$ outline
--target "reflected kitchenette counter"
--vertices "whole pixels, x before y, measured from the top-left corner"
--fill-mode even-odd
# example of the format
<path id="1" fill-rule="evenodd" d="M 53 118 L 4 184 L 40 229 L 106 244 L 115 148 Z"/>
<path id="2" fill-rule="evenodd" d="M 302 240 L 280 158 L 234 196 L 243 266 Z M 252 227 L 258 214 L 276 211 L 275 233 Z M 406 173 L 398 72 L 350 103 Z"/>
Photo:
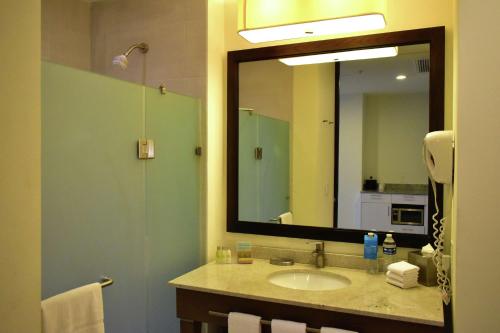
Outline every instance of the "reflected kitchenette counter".
<path id="1" fill-rule="evenodd" d="M 288 267 L 270 265 L 266 260 L 256 259 L 253 264 L 247 265 L 229 264 L 223 265 L 212 263 L 207 264 L 169 282 L 177 288 L 213 294 L 232 296 L 242 298 L 345 313 L 441 327 L 444 325 L 442 305 L 440 294 L 437 288 L 431 287 L 418 286 L 410 289 L 401 289 L 386 283 L 384 274 L 371 275 L 362 270 L 333 267 L 326 267 L 322 269 L 316 269 L 310 265 L 298 264 Z M 268 280 L 270 274 L 280 271 L 305 270 L 337 274 L 349 279 L 351 284 L 341 289 L 317 291 L 289 289 L 271 284 Z"/>
<path id="2" fill-rule="evenodd" d="M 361 193 L 376 194 L 390 194 L 413 195 L 428 195 L 428 184 L 385 184 L 383 191 L 371 190 L 362 190 Z"/>

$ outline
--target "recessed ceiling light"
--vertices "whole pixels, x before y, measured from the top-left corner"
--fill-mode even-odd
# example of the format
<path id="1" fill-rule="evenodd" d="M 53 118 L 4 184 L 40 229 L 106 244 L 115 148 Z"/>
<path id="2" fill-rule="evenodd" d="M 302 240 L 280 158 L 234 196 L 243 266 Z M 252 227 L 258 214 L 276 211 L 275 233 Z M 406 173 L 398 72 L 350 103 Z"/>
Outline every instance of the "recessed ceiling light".
<path id="1" fill-rule="evenodd" d="M 397 80 L 404 80 L 408 77 L 406 75 L 402 74 L 398 75 L 396 77 Z"/>
<path id="2" fill-rule="evenodd" d="M 279 61 L 287 65 L 291 66 L 313 64 L 333 62 L 341 61 L 345 61 L 377 58 L 390 57 L 396 56 L 398 53 L 398 47 L 386 47 L 382 48 L 378 48 L 357 50 L 323 54 L 286 58 L 279 59 Z"/>
<path id="3" fill-rule="evenodd" d="M 337 34 L 381 29 L 385 28 L 386 24 L 383 14 L 377 13 L 349 17 L 335 18 L 331 19 L 283 25 L 260 28 L 240 30 L 238 33 L 250 42 L 253 43 L 309 37 L 333 34 Z"/>

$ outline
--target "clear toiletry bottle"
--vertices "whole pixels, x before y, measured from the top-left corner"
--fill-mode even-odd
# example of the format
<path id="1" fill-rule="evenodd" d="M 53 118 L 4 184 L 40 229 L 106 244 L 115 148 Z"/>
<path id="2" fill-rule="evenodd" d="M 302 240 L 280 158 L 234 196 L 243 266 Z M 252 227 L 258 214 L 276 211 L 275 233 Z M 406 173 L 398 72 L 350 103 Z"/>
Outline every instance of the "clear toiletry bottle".
<path id="1" fill-rule="evenodd" d="M 224 263 L 227 264 L 231 264 L 232 260 L 232 256 L 230 248 L 225 247 L 223 251 L 224 253 Z"/>
<path id="2" fill-rule="evenodd" d="M 364 236 L 364 256 L 366 263 L 367 269 L 367 273 L 372 274 L 378 274 L 378 262 L 377 258 L 378 242 L 378 235 L 372 232 L 370 232 Z"/>
<path id="3" fill-rule="evenodd" d="M 216 257 L 216 264 L 222 264 L 223 262 L 223 251 L 221 246 L 217 246 Z"/>
<path id="4" fill-rule="evenodd" d="M 388 235 L 387 233 L 383 243 L 383 250 L 384 268 L 384 272 L 386 272 L 389 265 L 395 262 L 395 259 L 397 251 L 397 246 L 395 241 L 392 236 L 393 235 L 389 233 Z"/>

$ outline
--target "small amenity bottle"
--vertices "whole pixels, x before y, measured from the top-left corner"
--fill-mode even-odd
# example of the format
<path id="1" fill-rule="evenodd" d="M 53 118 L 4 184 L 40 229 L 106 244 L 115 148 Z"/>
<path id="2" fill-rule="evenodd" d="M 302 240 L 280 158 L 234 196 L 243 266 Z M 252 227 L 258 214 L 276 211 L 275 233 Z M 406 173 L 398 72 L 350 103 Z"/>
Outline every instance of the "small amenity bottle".
<path id="1" fill-rule="evenodd" d="M 222 246 L 217 246 L 216 257 L 216 264 L 223 264 L 224 262 Z"/>
<path id="2" fill-rule="evenodd" d="M 387 266 L 395 262 L 396 252 L 397 254 L 397 248 L 396 243 L 392 236 L 392 234 L 388 233 L 390 234 L 386 234 L 386 238 L 384 239 L 383 246 L 384 271 L 385 273 L 387 270 Z"/>
<path id="3" fill-rule="evenodd" d="M 378 263 L 377 259 L 378 241 L 378 235 L 372 232 L 370 232 L 364 236 L 364 256 L 366 263 L 367 269 L 367 273 L 374 274 L 378 273 Z"/>

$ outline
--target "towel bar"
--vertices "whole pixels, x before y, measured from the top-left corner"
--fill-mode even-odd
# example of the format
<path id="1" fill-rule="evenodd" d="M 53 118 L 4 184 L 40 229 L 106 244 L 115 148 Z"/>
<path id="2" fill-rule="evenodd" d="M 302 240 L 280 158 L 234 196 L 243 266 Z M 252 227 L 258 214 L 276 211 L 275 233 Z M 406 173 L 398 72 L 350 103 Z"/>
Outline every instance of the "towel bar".
<path id="1" fill-rule="evenodd" d="M 104 288 L 113 284 L 114 283 L 113 279 L 110 278 L 106 276 L 103 276 L 100 281 L 101 287 Z"/>
<path id="2" fill-rule="evenodd" d="M 214 311 L 208 311 L 209 315 L 217 317 L 226 318 L 228 317 L 228 314 Z M 306 332 L 313 333 L 320 333 L 320 329 L 311 328 L 307 327 L 306 330 Z M 270 326 L 271 325 L 271 321 L 266 320 L 262 320 L 260 321 L 261 325 L 266 325 Z"/>

